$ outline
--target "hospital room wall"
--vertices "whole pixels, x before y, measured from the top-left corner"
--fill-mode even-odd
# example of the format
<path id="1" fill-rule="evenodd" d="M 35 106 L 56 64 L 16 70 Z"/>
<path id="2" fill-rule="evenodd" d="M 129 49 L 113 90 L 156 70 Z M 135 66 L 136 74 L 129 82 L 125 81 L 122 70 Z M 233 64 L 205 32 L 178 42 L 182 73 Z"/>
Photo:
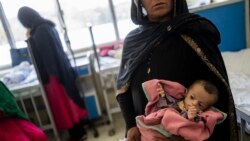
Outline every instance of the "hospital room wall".
<path id="1" fill-rule="evenodd" d="M 246 42 L 247 48 L 250 48 L 250 1 L 249 0 L 245 0 L 245 16 L 246 30 Z"/>
<path id="2" fill-rule="evenodd" d="M 219 30 L 221 34 L 221 43 L 219 47 L 222 52 L 225 51 L 237 51 L 243 49 L 247 47 L 247 34 L 246 29 L 245 6 L 245 2 L 246 1 L 242 0 L 241 1 L 225 4 L 213 7 L 212 8 L 202 9 L 195 11 L 195 9 L 194 8 L 194 12 L 203 16 L 209 19 L 216 25 Z M 249 11 L 248 14 L 249 16 Z"/>

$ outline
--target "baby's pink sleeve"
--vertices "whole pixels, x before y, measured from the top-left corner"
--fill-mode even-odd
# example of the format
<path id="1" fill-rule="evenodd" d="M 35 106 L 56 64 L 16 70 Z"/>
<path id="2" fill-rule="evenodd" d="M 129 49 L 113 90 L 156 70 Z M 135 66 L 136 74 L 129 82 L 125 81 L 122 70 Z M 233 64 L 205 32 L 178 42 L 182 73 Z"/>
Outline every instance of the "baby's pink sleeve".
<path id="1" fill-rule="evenodd" d="M 173 96 L 175 98 L 180 99 L 184 98 L 185 94 L 185 87 L 182 85 L 176 82 L 164 80 L 153 79 L 148 81 L 147 81 L 142 84 L 143 89 L 148 99 L 148 101 L 154 101 L 159 95 L 157 91 L 158 86 L 159 88 L 158 84 L 161 84 L 166 94 Z"/>
<path id="2" fill-rule="evenodd" d="M 145 110 L 145 114 L 147 115 L 158 110 L 158 108 L 156 108 L 156 104 L 159 100 L 159 95 L 157 89 L 159 87 L 158 84 L 161 84 L 166 94 L 170 95 L 175 98 L 177 99 L 181 99 L 184 98 L 185 87 L 180 84 L 176 82 L 164 80 L 154 79 L 147 81 L 142 84 L 143 89 L 146 96 L 148 100 L 148 104 L 146 106 Z"/>

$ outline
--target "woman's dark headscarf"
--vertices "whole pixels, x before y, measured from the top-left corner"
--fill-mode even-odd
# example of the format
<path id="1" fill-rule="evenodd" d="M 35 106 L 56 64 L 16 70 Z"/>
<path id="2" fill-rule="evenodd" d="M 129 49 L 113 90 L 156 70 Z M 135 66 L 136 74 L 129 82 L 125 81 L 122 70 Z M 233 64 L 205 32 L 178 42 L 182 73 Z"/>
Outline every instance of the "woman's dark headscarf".
<path id="1" fill-rule="evenodd" d="M 132 0 L 131 11 L 131 18 L 132 20 L 135 24 L 142 25 L 149 22 L 147 16 L 145 16 L 143 12 L 142 1 L 144 0 Z M 188 9 L 187 5 L 186 0 L 173 0 L 174 3 L 173 16 L 181 15 L 182 14 L 190 12 L 188 10 Z"/>
<path id="2" fill-rule="evenodd" d="M 184 18 L 183 17 L 185 16 L 179 16 L 182 15 L 186 15 L 189 13 L 187 5 L 186 0 L 173 0 L 174 4 L 173 12 L 173 19 L 175 20 L 172 20 L 168 23 L 154 23 L 148 20 L 147 16 L 143 14 L 142 0 L 132 0 L 131 11 L 131 18 L 134 23 L 142 26 L 130 32 L 127 36 L 124 42 L 124 47 L 123 54 L 120 71 L 117 83 L 118 90 L 125 86 L 129 81 L 133 72 L 138 65 L 142 61 L 144 56 L 150 51 L 152 47 L 158 43 L 166 33 L 166 32 L 163 31 L 166 30 L 166 26 L 170 24 L 171 22 L 172 28 L 173 28 L 171 32 L 175 32 L 174 28 L 178 26 Z M 166 34 L 170 34 L 170 31 L 169 33 Z"/>
<path id="3" fill-rule="evenodd" d="M 31 28 L 33 30 L 39 25 L 43 23 L 46 23 L 51 25 L 54 26 L 54 23 L 52 21 L 45 19 L 41 16 L 40 15 L 38 12 L 31 8 L 24 6 L 25 7 L 21 7 L 18 12 L 18 18 L 22 25 L 27 28 Z"/>

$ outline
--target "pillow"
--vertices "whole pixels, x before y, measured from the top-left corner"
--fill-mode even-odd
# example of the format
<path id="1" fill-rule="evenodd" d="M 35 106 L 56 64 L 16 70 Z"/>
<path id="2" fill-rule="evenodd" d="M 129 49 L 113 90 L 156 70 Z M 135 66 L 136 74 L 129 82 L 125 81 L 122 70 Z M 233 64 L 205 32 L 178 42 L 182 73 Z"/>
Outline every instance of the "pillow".
<path id="1" fill-rule="evenodd" d="M 222 52 L 222 54 L 226 67 L 227 71 L 229 72 L 242 73 L 250 75 L 250 50 L 248 47 L 247 49 L 243 49 L 239 51 L 235 52 Z"/>

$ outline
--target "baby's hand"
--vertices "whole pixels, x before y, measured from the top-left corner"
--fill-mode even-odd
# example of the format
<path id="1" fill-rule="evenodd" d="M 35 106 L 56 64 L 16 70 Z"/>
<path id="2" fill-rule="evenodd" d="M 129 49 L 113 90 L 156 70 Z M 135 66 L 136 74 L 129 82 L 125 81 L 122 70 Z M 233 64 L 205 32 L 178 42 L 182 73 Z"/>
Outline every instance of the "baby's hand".
<path id="1" fill-rule="evenodd" d="M 188 112 L 188 118 L 189 120 L 193 120 L 196 118 L 194 117 L 198 117 L 196 116 L 200 113 L 199 112 L 195 107 L 196 106 L 193 106 L 189 107 L 189 108 L 187 112 Z"/>
<path id="2" fill-rule="evenodd" d="M 161 84 L 159 82 L 158 85 L 157 91 L 160 96 L 163 97 L 165 96 L 165 93 L 163 88 Z"/>

